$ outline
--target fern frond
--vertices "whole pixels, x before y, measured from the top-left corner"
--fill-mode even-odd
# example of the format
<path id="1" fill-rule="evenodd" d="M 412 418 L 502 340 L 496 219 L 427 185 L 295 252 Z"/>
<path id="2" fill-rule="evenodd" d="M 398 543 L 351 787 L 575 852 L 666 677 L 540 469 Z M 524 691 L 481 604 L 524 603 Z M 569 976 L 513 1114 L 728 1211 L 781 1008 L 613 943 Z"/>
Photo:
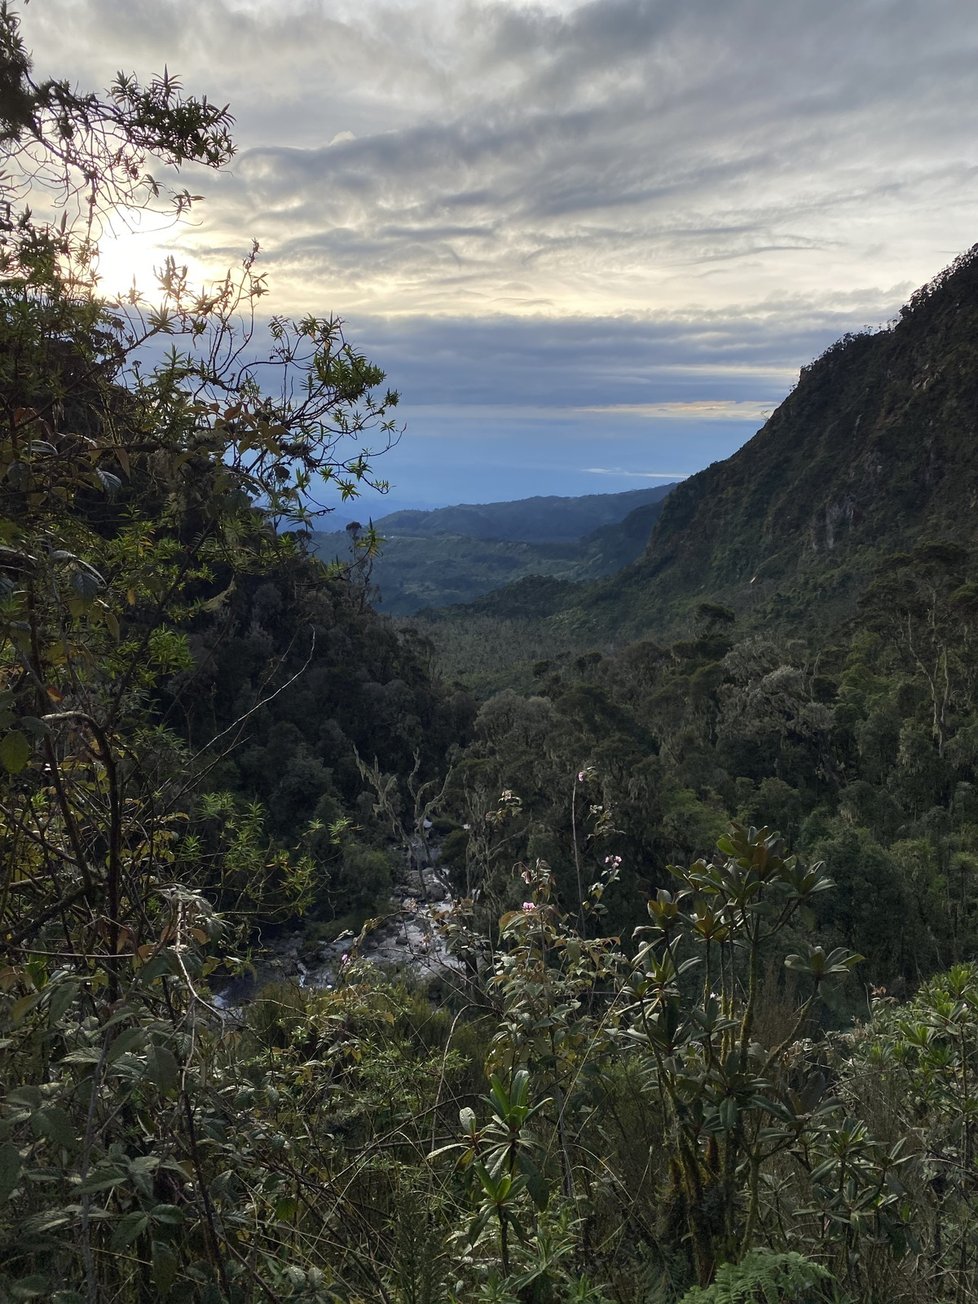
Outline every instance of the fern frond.
<path id="1" fill-rule="evenodd" d="M 737 1264 L 725 1263 L 718 1268 L 714 1282 L 708 1287 L 694 1287 L 683 1296 L 679 1304 L 817 1304 L 826 1297 L 819 1287 L 832 1280 L 830 1273 L 822 1266 L 793 1251 L 778 1253 L 762 1249 L 753 1249 Z"/>

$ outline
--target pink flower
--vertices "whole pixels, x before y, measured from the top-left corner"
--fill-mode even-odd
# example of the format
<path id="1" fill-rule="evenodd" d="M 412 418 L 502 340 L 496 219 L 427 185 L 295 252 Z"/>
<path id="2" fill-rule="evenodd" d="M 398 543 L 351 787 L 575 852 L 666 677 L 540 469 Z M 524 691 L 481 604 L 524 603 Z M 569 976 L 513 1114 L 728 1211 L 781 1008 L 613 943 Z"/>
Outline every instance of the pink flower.
<path id="1" fill-rule="evenodd" d="M 622 865 L 622 857 L 619 855 L 607 855 L 604 861 L 605 865 L 614 870 L 617 870 Z"/>
<path id="2" fill-rule="evenodd" d="M 340 960 L 341 966 L 343 967 L 347 966 L 350 962 L 350 958 L 348 953 L 343 953 Z"/>
<path id="3" fill-rule="evenodd" d="M 522 904 L 522 910 L 525 912 L 532 912 L 535 908 L 535 904 L 530 901 L 524 901 Z"/>
<path id="4" fill-rule="evenodd" d="M 586 775 L 585 771 L 579 771 L 577 777 L 579 783 L 585 783 Z"/>

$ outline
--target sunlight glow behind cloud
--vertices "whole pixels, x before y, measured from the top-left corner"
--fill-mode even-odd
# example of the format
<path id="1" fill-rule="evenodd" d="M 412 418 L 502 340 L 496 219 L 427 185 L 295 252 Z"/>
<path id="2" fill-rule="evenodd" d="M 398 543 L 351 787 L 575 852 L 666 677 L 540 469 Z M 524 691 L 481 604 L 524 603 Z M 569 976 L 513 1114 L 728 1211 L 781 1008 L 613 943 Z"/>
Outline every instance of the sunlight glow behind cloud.
<path id="1" fill-rule="evenodd" d="M 119 213 L 99 238 L 98 272 L 100 292 L 107 297 L 126 295 L 134 284 L 139 293 L 151 302 L 158 297 L 158 283 L 169 255 L 180 266 L 186 266 L 189 280 L 196 285 L 203 285 L 210 271 L 204 261 L 183 245 L 187 232 L 185 228 L 153 221 L 144 222 L 140 213 Z"/>

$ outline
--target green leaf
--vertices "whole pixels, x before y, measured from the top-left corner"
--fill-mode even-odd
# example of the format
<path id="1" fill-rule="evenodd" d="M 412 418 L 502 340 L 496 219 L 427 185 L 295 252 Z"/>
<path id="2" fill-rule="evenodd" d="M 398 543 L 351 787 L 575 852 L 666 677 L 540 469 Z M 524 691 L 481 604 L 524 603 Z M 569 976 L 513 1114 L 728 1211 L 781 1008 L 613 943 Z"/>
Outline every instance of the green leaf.
<path id="1" fill-rule="evenodd" d="M 180 1207 L 170 1203 L 159 1203 L 152 1209 L 151 1216 L 154 1222 L 162 1225 L 174 1227 L 182 1226 L 185 1221 L 185 1214 Z"/>
<path id="2" fill-rule="evenodd" d="M 64 1226 L 73 1221 L 75 1215 L 74 1211 L 65 1209 L 52 1209 L 28 1217 L 21 1225 L 21 1229 L 29 1235 L 33 1235 L 53 1230 Z"/>
<path id="3" fill-rule="evenodd" d="M 139 978 L 142 985 L 147 986 L 161 977 L 169 974 L 174 968 L 175 960 L 170 950 L 166 948 L 153 957 L 139 972 Z"/>
<path id="4" fill-rule="evenodd" d="M 492 1215 L 492 1210 L 491 1206 L 479 1212 L 479 1214 L 472 1221 L 469 1228 L 468 1235 L 470 1242 L 474 1244 L 484 1231 Z"/>
<path id="5" fill-rule="evenodd" d="M 179 1088 L 180 1072 L 178 1063 L 172 1052 L 166 1047 L 157 1045 L 150 1048 L 148 1065 L 148 1070 L 151 1080 L 163 1091 L 175 1091 Z"/>
<path id="6" fill-rule="evenodd" d="M 44 992 L 35 992 L 17 999 L 10 1008 L 9 1015 L 10 1022 L 16 1027 L 20 1025 L 28 1014 L 40 1003 L 44 996 Z"/>
<path id="7" fill-rule="evenodd" d="M 549 1200 L 549 1186 L 544 1176 L 536 1166 L 531 1164 L 525 1164 L 523 1168 L 526 1180 L 526 1188 L 536 1208 L 541 1211 L 546 1208 Z"/>
<path id="8" fill-rule="evenodd" d="M 154 1155 L 146 1155 L 137 1157 L 130 1162 L 130 1171 L 134 1173 L 147 1175 L 155 1172 L 160 1166 L 160 1160 L 158 1156 Z"/>
<path id="9" fill-rule="evenodd" d="M 19 1105 L 22 1104 L 33 1110 L 41 1107 L 44 1098 L 38 1087 L 31 1085 L 24 1085 L 7 1093 L 7 1102 Z"/>
<path id="10" fill-rule="evenodd" d="M 164 1242 L 154 1240 L 152 1244 L 152 1269 L 153 1281 L 161 1299 L 165 1299 L 169 1295 L 177 1275 L 178 1261 L 174 1250 Z"/>
<path id="11" fill-rule="evenodd" d="M 149 1216 L 141 1210 L 137 1210 L 124 1215 L 120 1220 L 113 1232 L 110 1243 L 113 1250 L 121 1250 L 133 1242 L 149 1225 Z"/>
<path id="12" fill-rule="evenodd" d="M 51 993 L 48 1004 L 49 1025 L 57 1024 L 76 998 L 79 988 L 79 983 L 71 981 L 63 981 Z"/>
<path id="13" fill-rule="evenodd" d="M 738 1115 L 738 1108 L 736 1099 L 732 1097 L 727 1097 L 720 1103 L 719 1110 L 719 1116 L 722 1128 L 726 1131 L 731 1131 L 736 1127 Z"/>
<path id="14" fill-rule="evenodd" d="M 15 1300 L 35 1299 L 41 1297 L 50 1299 L 50 1284 L 49 1279 L 39 1273 L 22 1278 L 11 1286 L 11 1298 Z"/>
<path id="15" fill-rule="evenodd" d="M 95 1169 L 89 1177 L 75 1188 L 78 1194 L 90 1194 L 116 1187 L 123 1184 L 127 1178 L 127 1174 L 117 1167 L 111 1165 Z"/>
<path id="16" fill-rule="evenodd" d="M 10 773 L 18 773 L 24 769 L 30 757 L 31 751 L 30 742 L 24 733 L 14 730 L 6 734 L 0 742 L 0 763 Z"/>
<path id="17" fill-rule="evenodd" d="M 96 1048 L 81 1049 L 83 1050 L 74 1051 L 65 1056 L 63 1062 L 67 1063 L 84 1064 L 96 1064 L 100 1062 L 101 1058 L 101 1052 Z"/>
<path id="18" fill-rule="evenodd" d="M 35 1130 L 47 1138 L 57 1146 L 68 1149 L 73 1148 L 78 1140 L 78 1132 L 72 1119 L 64 1109 L 51 1105 L 37 1111 L 32 1118 L 32 1125 Z"/>
<path id="19" fill-rule="evenodd" d="M 21 1160 L 18 1148 L 12 1144 L 6 1143 L 0 1147 L 0 1202 L 7 1200 L 16 1187 L 21 1171 Z"/>
<path id="20" fill-rule="evenodd" d="M 426 1157 L 429 1161 L 439 1157 L 444 1154 L 458 1150 L 463 1150 L 467 1148 L 463 1143 L 455 1142 L 439 1147 L 429 1153 Z"/>
<path id="21" fill-rule="evenodd" d="M 126 1053 L 143 1045 L 145 1041 L 145 1033 L 142 1028 L 134 1027 L 125 1030 L 114 1040 L 109 1048 L 106 1058 L 108 1064 L 114 1063 Z"/>

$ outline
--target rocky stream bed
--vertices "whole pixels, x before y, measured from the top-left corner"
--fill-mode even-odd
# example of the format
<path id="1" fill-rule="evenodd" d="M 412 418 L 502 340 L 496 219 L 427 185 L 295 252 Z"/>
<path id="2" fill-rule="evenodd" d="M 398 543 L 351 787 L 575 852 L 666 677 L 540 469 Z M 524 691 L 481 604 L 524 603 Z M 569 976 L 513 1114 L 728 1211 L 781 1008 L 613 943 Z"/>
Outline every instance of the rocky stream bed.
<path id="1" fill-rule="evenodd" d="M 215 987 L 214 1000 L 219 1009 L 231 1010 L 248 1003 L 266 985 L 276 982 L 295 982 L 303 987 L 327 989 L 333 986 L 345 967 L 354 960 L 368 962 L 392 971 L 406 971 L 423 980 L 460 973 L 462 966 L 446 947 L 442 922 L 453 909 L 454 901 L 447 875 L 438 868 L 438 847 L 422 846 L 419 841 L 408 850 L 404 875 L 393 889 L 389 913 L 380 917 L 360 941 L 349 931 L 328 942 L 311 943 L 302 929 L 276 937 L 255 952 L 251 971 Z"/>

